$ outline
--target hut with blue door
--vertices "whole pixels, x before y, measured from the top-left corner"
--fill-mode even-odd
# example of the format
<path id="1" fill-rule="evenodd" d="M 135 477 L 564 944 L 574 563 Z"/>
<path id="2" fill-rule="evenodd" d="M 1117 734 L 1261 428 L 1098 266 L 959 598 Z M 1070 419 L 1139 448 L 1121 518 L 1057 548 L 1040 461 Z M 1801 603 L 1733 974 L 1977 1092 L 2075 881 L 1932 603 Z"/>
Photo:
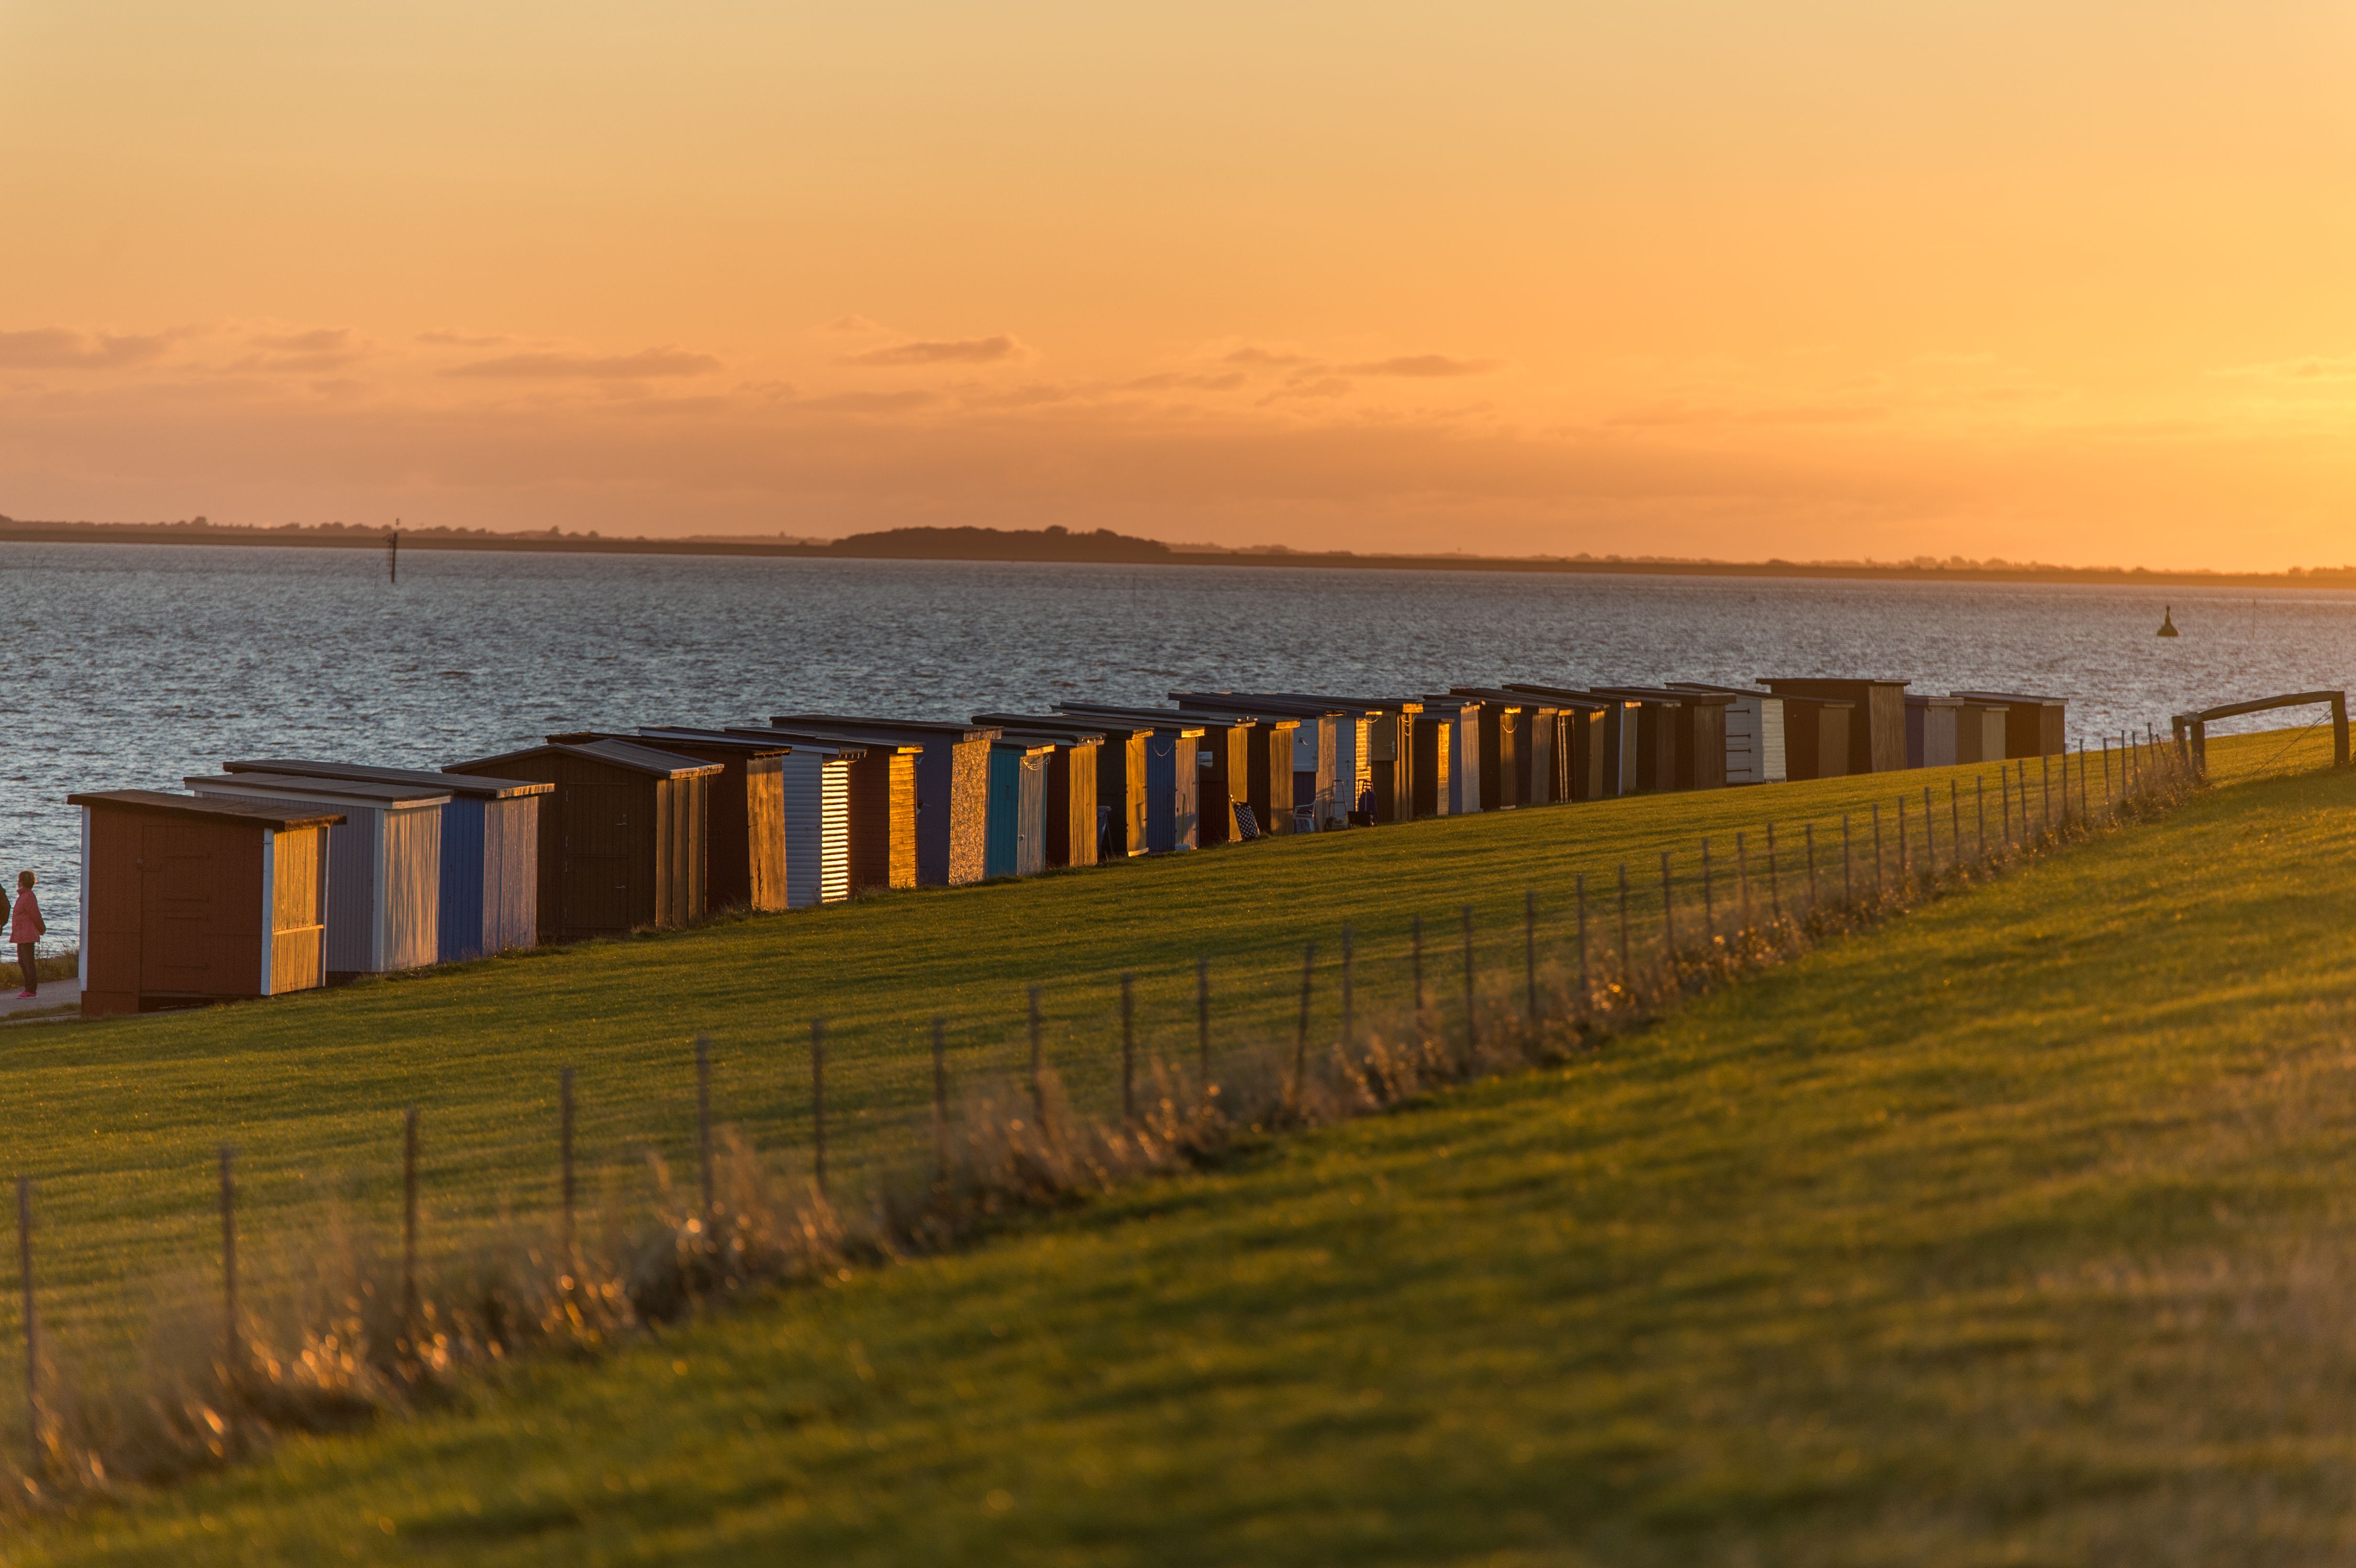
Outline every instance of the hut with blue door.
<path id="1" fill-rule="evenodd" d="M 1075 702 L 1060 705 L 1066 722 L 1151 725 L 1176 722 L 1202 729 L 1197 744 L 1196 848 L 1207 848 L 1233 841 L 1243 836 L 1237 809 L 1249 813 L 1253 825 L 1251 836 L 1285 829 L 1290 814 L 1277 828 L 1269 828 L 1269 800 L 1282 801 L 1289 795 L 1290 728 L 1286 731 L 1285 763 L 1273 775 L 1287 785 L 1270 797 L 1262 720 L 1233 711 Z"/>
<path id="2" fill-rule="evenodd" d="M 549 783 L 441 773 L 436 771 L 304 759 L 233 760 L 223 766 L 230 774 L 254 773 L 361 782 L 447 792 L 449 798 L 441 809 L 440 904 L 437 920 L 437 961 L 453 962 L 534 947 L 538 944 L 539 819 L 542 801 L 555 787 Z"/>
<path id="3" fill-rule="evenodd" d="M 1002 740 L 1050 745 L 1045 812 L 1044 866 L 1050 869 L 1098 865 L 1100 828 L 1098 807 L 1098 756 L 1107 736 L 1101 729 L 1076 723 L 1067 716 L 1001 713 L 974 715 L 974 722 L 1000 727 Z"/>
<path id="4" fill-rule="evenodd" d="M 777 729 L 838 736 L 851 743 L 874 740 L 923 746 L 916 768 L 917 880 L 919 886 L 959 886 L 980 880 L 985 874 L 990 742 L 997 737 L 993 729 L 965 724 L 815 713 L 772 715 L 769 722 Z"/>
<path id="5" fill-rule="evenodd" d="M 1055 749 L 1051 742 L 1009 739 L 1002 733 L 991 742 L 990 760 L 989 829 L 986 849 L 986 877 L 1036 875 L 1045 869 L 1047 778 Z"/>

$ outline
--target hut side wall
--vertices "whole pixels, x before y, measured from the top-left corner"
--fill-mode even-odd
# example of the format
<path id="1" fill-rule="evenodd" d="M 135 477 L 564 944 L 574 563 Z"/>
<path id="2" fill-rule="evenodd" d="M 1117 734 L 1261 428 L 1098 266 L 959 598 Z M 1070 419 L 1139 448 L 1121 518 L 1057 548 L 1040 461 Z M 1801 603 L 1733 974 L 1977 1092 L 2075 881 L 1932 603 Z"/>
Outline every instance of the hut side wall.
<path id="1" fill-rule="evenodd" d="M 990 877 L 1015 875 L 1021 828 L 1021 753 L 1006 747 L 992 748 L 989 761 L 988 821 L 985 846 L 985 876 Z"/>
<path id="2" fill-rule="evenodd" d="M 1066 821 L 1066 858 L 1061 864 L 1084 867 L 1098 864 L 1097 816 L 1098 743 L 1087 742 L 1059 749 L 1058 757 L 1067 776 L 1068 793 Z"/>
<path id="3" fill-rule="evenodd" d="M 353 975 L 377 972 L 381 968 L 382 933 L 379 923 L 380 847 L 383 812 L 356 804 L 340 808 L 348 820 L 328 828 L 329 896 L 327 927 L 327 965 L 330 975 Z"/>
<path id="4" fill-rule="evenodd" d="M 1686 705 L 1692 717 L 1689 728 L 1692 738 L 1691 781 L 1687 787 L 1697 789 L 1715 789 L 1727 787 L 1728 737 L 1726 732 L 1728 705 L 1715 702 L 1696 702 Z"/>
<path id="5" fill-rule="evenodd" d="M 947 879 L 949 885 L 967 885 L 983 878 L 990 741 L 958 741 L 947 748 L 952 752 L 952 814 Z"/>

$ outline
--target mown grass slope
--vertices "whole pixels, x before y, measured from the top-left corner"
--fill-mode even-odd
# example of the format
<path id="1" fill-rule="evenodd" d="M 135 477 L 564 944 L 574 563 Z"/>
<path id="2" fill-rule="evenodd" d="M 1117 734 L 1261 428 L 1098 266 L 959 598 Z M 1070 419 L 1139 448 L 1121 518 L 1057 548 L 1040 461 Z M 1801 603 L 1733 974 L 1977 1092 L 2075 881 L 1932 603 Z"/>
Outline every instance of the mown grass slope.
<path id="1" fill-rule="evenodd" d="M 1803 897 L 1801 824 L 1815 824 L 1823 897 L 1838 899 L 1838 816 L 1856 815 L 1855 887 L 1869 887 L 1869 806 L 1884 807 L 1886 859 L 1895 874 L 1897 799 L 1912 799 L 1914 855 L 1921 854 L 1921 790 L 1943 803 L 1934 842 L 1947 854 L 1958 818 L 1976 847 L 1976 787 L 1984 783 L 1991 838 L 2001 841 L 2003 814 L 1993 770 L 1954 770 L 1489 815 L 1283 840 L 957 891 L 929 891 L 462 966 L 321 993 L 182 1014 L 0 1030 L 0 1063 L 11 1105 L 5 1169 L 36 1178 L 48 1320 L 61 1331 L 132 1332 L 148 1305 L 142 1281 L 213 1259 L 216 1148 L 237 1146 L 248 1233 L 259 1245 L 337 1200 L 366 1218 L 395 1212 L 402 1107 L 422 1108 L 428 1221 L 531 1210 L 552 1200 L 558 1071 L 578 1067 L 582 1157 L 628 1174 L 648 1148 L 682 1159 L 693 1144 L 692 1038 L 711 1037 L 718 1113 L 784 1158 L 809 1140 L 808 1020 L 828 1019 L 831 1157 L 841 1196 L 926 1137 L 929 1019 L 945 1015 L 956 1082 L 1012 1072 L 1025 1058 L 1025 988 L 1044 986 L 1047 1056 L 1083 1103 L 1102 1104 L 1115 1078 L 1119 973 L 1133 970 L 1144 1045 L 1179 1062 L 1194 1056 L 1194 960 L 1213 961 L 1216 1040 L 1226 1043 L 1291 1031 L 1303 943 L 1323 944 L 1318 1029 L 1332 1028 L 1338 1002 L 1331 967 L 1343 924 L 1355 923 L 1360 1003 L 1370 1009 L 1405 997 L 1409 921 L 1426 917 L 1433 994 L 1453 995 L 1461 904 L 1475 905 L 1480 962 L 1503 978 L 1520 960 L 1524 892 L 1538 891 L 1547 950 L 1559 959 L 1571 937 L 1575 877 L 1600 890 L 1628 861 L 1639 944 L 1660 926 L 1658 852 L 1675 850 L 1684 897 L 1697 897 L 1699 840 L 1712 839 L 1718 911 L 1728 914 L 1734 834 L 1747 832 L 1755 873 L 1766 820 L 1778 820 L 1783 896 Z M 0 1343 L 17 1331 L 14 1292 L 0 1303 Z"/>
<path id="2" fill-rule="evenodd" d="M 2161 823 L 2083 846 L 1695 1004 L 1655 1029 L 1565 1067 L 1451 1092 L 1415 1109 L 1245 1151 L 1225 1166 L 1025 1224 L 975 1252 L 862 1273 L 712 1319 L 588 1368 L 538 1365 L 461 1410 L 348 1439 L 290 1442 L 267 1464 L 25 1535 L 23 1562 L 823 1562 L 2287 1563 L 2343 1561 L 2356 1455 L 2350 1163 L 2356 1130 L 2355 779 L 2310 772 L 2222 786 Z"/>

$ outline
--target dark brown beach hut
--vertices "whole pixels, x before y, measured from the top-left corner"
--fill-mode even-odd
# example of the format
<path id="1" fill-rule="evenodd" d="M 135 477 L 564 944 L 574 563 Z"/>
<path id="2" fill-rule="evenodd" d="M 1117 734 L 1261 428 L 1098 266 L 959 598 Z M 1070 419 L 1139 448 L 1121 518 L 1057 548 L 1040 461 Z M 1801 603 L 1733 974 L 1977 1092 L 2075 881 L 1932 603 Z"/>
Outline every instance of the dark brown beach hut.
<path id="1" fill-rule="evenodd" d="M 556 786 L 543 803 L 539 825 L 540 940 L 545 944 L 622 935 L 641 925 L 677 926 L 701 919 L 708 912 L 707 820 L 711 783 L 722 767 L 626 740 L 602 740 L 583 744 L 553 743 L 446 766 L 445 773 L 541 781 Z"/>
<path id="2" fill-rule="evenodd" d="M 1729 786 L 1783 782 L 1787 779 L 1785 709 L 1783 698 L 1751 688 L 1733 688 L 1708 683 L 1671 681 L 1665 684 L 1672 691 L 1719 695 L 1729 699 L 1725 714 L 1725 777 Z"/>
<path id="3" fill-rule="evenodd" d="M 1660 718 L 1668 736 L 1667 788 L 1678 791 L 1725 788 L 1727 756 L 1727 711 L 1736 699 L 1725 693 L 1689 688 L 1617 687 L 1598 688 L 1603 695 L 1634 697 L 1647 703 L 1676 704 L 1675 710 L 1665 710 Z"/>
<path id="4" fill-rule="evenodd" d="M 783 816 L 783 765 L 790 749 L 778 741 L 739 739 L 723 731 L 653 725 L 630 731 L 568 731 L 545 736 L 550 743 L 579 744 L 609 739 L 654 747 L 722 768 L 710 781 L 706 816 L 707 907 L 713 911 L 738 907 L 766 913 L 787 909 L 787 852 Z"/>
<path id="5" fill-rule="evenodd" d="M 1629 769 L 1633 770 L 1636 705 L 1628 699 L 1606 699 L 1580 688 L 1510 681 L 1499 688 L 1556 706 L 1561 720 L 1561 737 L 1558 741 L 1558 800 L 1587 801 L 1612 798 L 1626 792 L 1622 786 L 1623 753 Z"/>
<path id="6" fill-rule="evenodd" d="M 1950 697 L 1909 693 L 1905 698 L 1907 747 L 1910 768 L 1953 766 L 1959 761 L 1960 699 Z"/>
<path id="7" fill-rule="evenodd" d="M 803 730 L 860 741 L 886 741 L 921 745 L 924 749 L 916 772 L 916 795 L 917 880 L 921 886 L 958 886 L 979 882 L 986 874 L 990 743 L 998 737 L 991 729 L 963 724 L 810 713 L 772 715 L 771 724 L 781 731 Z"/>
<path id="8" fill-rule="evenodd" d="M 1564 740 L 1564 711 L 1558 700 L 1505 688 L 1458 686 L 1451 688 L 1452 694 L 1479 699 L 1483 702 L 1483 782 L 1484 806 L 1491 794 L 1490 775 L 1493 761 L 1502 773 L 1509 758 L 1511 775 L 1495 793 L 1500 803 L 1525 805 L 1552 804 L 1568 798 L 1568 759 L 1560 753 Z M 1494 746 L 1486 731 L 1493 720 L 1511 728 L 1510 736 Z"/>
<path id="9" fill-rule="evenodd" d="M 2006 709 L 2006 755 L 2010 759 L 2060 754 L 2066 750 L 2066 699 L 2050 696 L 1969 691 L 1953 694 L 1965 701 L 1999 705 Z"/>
<path id="10" fill-rule="evenodd" d="M 1779 694 L 1845 701 L 1852 705 L 1848 724 L 1847 772 L 1852 774 L 1901 771 L 1907 767 L 1904 695 L 1908 680 L 1760 677 L 1758 683 Z"/>
<path id="11" fill-rule="evenodd" d="M 1856 704 L 1844 700 L 1783 694 L 1786 771 L 1789 780 L 1799 781 L 1847 776 L 1851 752 L 1850 728 Z"/>
<path id="12" fill-rule="evenodd" d="M 91 1017 L 283 994 L 326 985 L 327 836 L 343 814 L 308 806 L 198 799 L 160 792 L 130 790 L 70 795 L 68 803 L 81 808 L 82 905 L 80 942 L 84 983 L 80 1010 Z"/>
<path id="13" fill-rule="evenodd" d="M 1420 705 L 1410 720 L 1412 810 L 1415 818 L 1451 816 L 1453 797 L 1451 765 L 1456 747 L 1456 711 L 1453 708 L 1434 708 Z"/>

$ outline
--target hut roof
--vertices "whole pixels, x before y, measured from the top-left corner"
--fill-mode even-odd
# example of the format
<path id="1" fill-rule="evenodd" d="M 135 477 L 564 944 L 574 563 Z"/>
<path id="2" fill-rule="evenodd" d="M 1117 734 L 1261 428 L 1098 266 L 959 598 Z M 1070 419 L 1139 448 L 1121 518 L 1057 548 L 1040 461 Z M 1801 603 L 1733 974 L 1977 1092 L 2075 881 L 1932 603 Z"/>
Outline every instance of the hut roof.
<path id="1" fill-rule="evenodd" d="M 659 743 L 667 741 L 708 749 L 723 750 L 750 757 L 788 754 L 793 748 L 782 737 L 756 739 L 728 734 L 724 731 L 682 727 L 641 727 L 636 737 L 647 741 Z"/>
<path id="2" fill-rule="evenodd" d="M 552 784 L 471 775 L 450 775 L 432 770 L 371 766 L 299 759 L 235 760 L 222 764 L 229 773 L 264 773 L 328 780 L 360 781 L 439 789 L 451 795 L 469 798 L 501 799 L 544 795 L 555 789 Z"/>
<path id="3" fill-rule="evenodd" d="M 1411 698 L 1382 698 L 1325 694 L 1284 692 L 1279 693 L 1255 694 L 1289 701 L 1324 707 L 1356 708 L 1370 711 L 1420 711 L 1421 699 Z"/>
<path id="4" fill-rule="evenodd" d="M 1172 721 L 1231 728 L 1249 726 L 1258 721 L 1248 714 L 1204 712 L 1183 709 L 1076 702 L 1059 705 L 1059 721 L 1076 720 L 1091 725 L 1100 724 L 1130 734 L 1149 732 L 1158 726 Z"/>
<path id="5" fill-rule="evenodd" d="M 554 753 L 580 756 L 658 778 L 680 778 L 722 773 L 723 764 L 708 763 L 624 740 L 605 739 L 579 743 L 550 743 L 449 766 L 443 771 L 455 773 L 478 767 L 496 768 L 501 763 Z"/>
<path id="6" fill-rule="evenodd" d="M 242 788 L 325 800 L 346 800 L 376 806 L 417 807 L 446 804 L 454 793 L 445 786 L 426 788 L 416 785 L 253 773 L 186 776 L 183 784 L 193 791 L 203 785 Z"/>
<path id="7" fill-rule="evenodd" d="M 283 830 L 313 826 L 341 824 L 347 819 L 342 813 L 284 807 L 265 803 L 216 798 L 207 799 L 148 790 L 123 790 L 70 794 L 66 803 L 80 806 L 121 809 L 146 814 Z"/>
<path id="8" fill-rule="evenodd" d="M 995 732 L 991 727 L 943 721 L 906 720 L 881 718 L 810 713 L 771 715 L 770 724 L 780 729 L 799 729 L 844 733 L 915 734 L 957 741 L 980 741 L 992 738 Z"/>
<path id="9" fill-rule="evenodd" d="M 721 733 L 756 743 L 766 741 L 780 743 L 787 750 L 821 753 L 850 761 L 862 760 L 870 752 L 906 754 L 920 754 L 924 748 L 920 743 L 862 738 L 798 730 L 792 731 L 750 726 L 730 726 Z"/>
<path id="10" fill-rule="evenodd" d="M 1957 691 L 1951 694 L 1957 699 L 1973 702 L 2000 704 L 2030 703 L 2050 706 L 2066 706 L 2067 699 L 2058 696 L 1979 691 Z"/>
<path id="11" fill-rule="evenodd" d="M 1074 725 L 1067 715 L 982 714 L 974 716 L 977 722 L 999 726 L 1007 739 L 1028 738 L 1047 740 L 1059 744 L 1101 743 L 1106 737 L 1102 727 L 1089 729 Z"/>
<path id="12" fill-rule="evenodd" d="M 1596 695 L 1587 689 L 1555 686 L 1539 683 L 1510 682 L 1505 685 L 1505 689 L 1544 699 L 1564 708 L 1604 709 L 1609 705 L 1598 699 Z"/>

